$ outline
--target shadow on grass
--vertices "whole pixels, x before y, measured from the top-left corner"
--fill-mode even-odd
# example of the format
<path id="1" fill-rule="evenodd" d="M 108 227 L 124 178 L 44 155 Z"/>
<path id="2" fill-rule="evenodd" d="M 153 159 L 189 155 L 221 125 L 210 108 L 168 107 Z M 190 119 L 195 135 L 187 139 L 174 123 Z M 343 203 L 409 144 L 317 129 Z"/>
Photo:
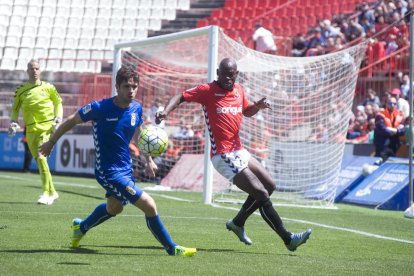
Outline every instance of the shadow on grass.
<path id="1" fill-rule="evenodd" d="M 0 204 L 14 204 L 23 205 L 21 204 L 28 205 L 33 205 L 38 203 L 34 201 L 32 202 L 27 202 L 17 201 L 13 202 L 7 201 L 0 201 Z"/>
<path id="2" fill-rule="evenodd" d="M 61 265 L 88 265 L 88 266 L 92 264 L 89 263 L 75 262 L 60 262 L 56 264 Z"/>
<path id="3" fill-rule="evenodd" d="M 201 248 L 197 247 L 197 251 L 200 252 L 218 253 L 227 252 L 239 254 L 258 254 L 269 255 L 269 253 L 260 253 L 248 251 L 244 251 L 231 249 L 224 249 L 208 248 L 210 249 Z M 118 245 L 106 245 L 98 246 L 94 245 L 89 247 L 102 248 L 109 248 L 130 249 L 138 249 L 157 250 L 164 250 L 164 248 L 159 246 L 138 246 Z"/>
<path id="4" fill-rule="evenodd" d="M 33 254 L 40 253 L 68 253 L 73 254 L 71 253 L 80 254 L 99 254 L 99 252 L 95 250 L 83 248 L 74 249 L 70 248 L 66 249 L 41 249 L 21 250 L 0 250 L 0 252 L 11 253 Z"/>
<path id="5" fill-rule="evenodd" d="M 100 196 L 93 196 L 86 194 L 82 193 L 74 192 L 70 190 L 66 190 L 60 189 L 56 191 L 60 194 L 70 194 L 80 196 L 87 198 L 91 198 L 101 200 L 105 199 L 104 197 Z M 39 190 L 41 188 L 38 186 L 26 185 L 26 187 L 35 189 Z M 102 193 L 104 193 L 104 191 L 102 188 Z"/>

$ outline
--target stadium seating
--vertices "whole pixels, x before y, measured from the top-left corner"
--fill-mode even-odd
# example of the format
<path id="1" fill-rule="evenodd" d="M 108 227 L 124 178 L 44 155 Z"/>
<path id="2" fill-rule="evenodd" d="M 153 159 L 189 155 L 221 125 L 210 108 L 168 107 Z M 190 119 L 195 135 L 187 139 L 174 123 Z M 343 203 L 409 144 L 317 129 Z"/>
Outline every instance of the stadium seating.
<path id="1" fill-rule="evenodd" d="M 307 33 L 309 27 L 315 26 L 317 19 L 330 19 L 333 15 L 341 13 L 350 13 L 354 11 L 357 3 L 365 2 L 363 0 L 352 0 L 348 1 L 336 0 L 296 0 L 226 0 L 224 7 L 213 10 L 210 17 L 199 20 L 197 26 L 202 27 L 209 25 L 217 25 L 224 29 L 227 34 L 234 39 L 240 38 L 247 46 L 252 46 L 252 41 L 251 36 L 254 30 L 255 23 L 259 22 L 272 32 L 275 35 L 279 37 L 294 37 L 298 32 Z M 371 0 L 366 2 L 374 2 Z"/>
<path id="2" fill-rule="evenodd" d="M 46 70 L 51 71 L 100 72 L 99 64 L 106 58 L 112 59 L 112 54 L 108 54 L 113 48 L 113 44 L 118 41 L 141 39 L 148 37 L 148 31 L 161 29 L 162 20 L 175 20 L 177 9 L 188 10 L 190 5 L 190 0 L 53 0 L 44 1 L 40 0 L 9 0 L 0 2 L 0 69 L 9 70 L 22 70 L 28 59 L 36 58 L 45 60 Z M 90 55 L 75 55 L 69 58 L 62 55 L 69 50 L 78 51 L 85 50 L 102 52 L 101 59 L 89 61 Z M 34 49 L 32 51 L 22 50 L 28 48 Z M 22 56 L 17 54 L 23 52 Z M 21 57 L 25 61 L 20 61 Z"/>

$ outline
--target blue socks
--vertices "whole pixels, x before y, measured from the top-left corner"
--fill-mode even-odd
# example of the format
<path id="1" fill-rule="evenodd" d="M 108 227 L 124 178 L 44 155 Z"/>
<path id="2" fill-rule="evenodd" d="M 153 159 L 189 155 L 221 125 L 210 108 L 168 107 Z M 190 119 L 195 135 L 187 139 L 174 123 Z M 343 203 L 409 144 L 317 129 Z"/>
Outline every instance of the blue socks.
<path id="1" fill-rule="evenodd" d="M 158 214 L 152 217 L 145 217 L 147 226 L 151 231 L 154 236 L 162 245 L 170 256 L 175 254 L 174 250 L 177 245 L 172 239 L 167 230 L 164 226 Z M 96 208 L 86 219 L 81 222 L 80 227 L 80 231 L 84 234 L 89 230 L 94 227 L 113 217 L 112 215 L 107 212 L 106 207 L 107 203 L 102 203 L 96 207 Z"/>
<path id="2" fill-rule="evenodd" d="M 81 222 L 80 227 L 80 231 L 84 234 L 90 229 L 102 223 L 112 217 L 114 217 L 107 212 L 106 207 L 107 203 L 103 203 L 99 205 L 98 205 L 94 211 L 84 220 Z"/>
<path id="3" fill-rule="evenodd" d="M 174 249 L 176 245 L 172 240 L 172 239 L 167 230 L 164 226 L 159 216 L 160 215 L 157 215 L 153 217 L 144 217 L 146 218 L 147 226 L 155 237 L 163 246 L 169 255 L 174 255 Z"/>

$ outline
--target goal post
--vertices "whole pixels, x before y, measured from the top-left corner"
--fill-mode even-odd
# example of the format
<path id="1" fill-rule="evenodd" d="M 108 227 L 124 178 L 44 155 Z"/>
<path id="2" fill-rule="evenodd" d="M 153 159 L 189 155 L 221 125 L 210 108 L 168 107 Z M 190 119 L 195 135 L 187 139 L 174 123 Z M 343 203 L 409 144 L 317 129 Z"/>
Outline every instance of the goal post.
<path id="1" fill-rule="evenodd" d="M 223 58 L 228 57 L 236 60 L 240 72 L 237 80 L 244 88 L 249 101 L 255 101 L 265 96 L 273 108 L 261 111 L 253 117 L 243 119 L 242 127 L 239 133 L 244 147 L 265 166 L 275 181 L 277 189 L 272 196 L 274 203 L 301 206 L 332 206 L 339 183 L 339 176 L 345 144 L 345 138 L 351 116 L 356 83 L 360 66 L 365 54 L 366 44 L 362 43 L 328 55 L 298 58 L 277 56 L 261 53 L 247 47 L 230 38 L 216 26 L 207 27 L 135 41 L 116 43 L 114 50 L 114 75 L 123 63 L 136 67 L 140 76 L 140 85 L 137 99 L 142 103 L 145 110 L 152 110 L 156 101 L 165 105 L 170 97 L 199 84 L 213 81 L 216 76 L 217 63 Z M 165 128 L 171 139 L 171 152 L 180 152 L 175 156 L 157 160 L 162 168 L 167 167 L 166 172 L 176 170 L 181 171 L 181 179 L 176 179 L 175 188 L 196 190 L 202 173 L 203 202 L 208 203 L 215 201 L 243 202 L 246 195 L 229 183 L 218 177 L 210 162 L 210 139 L 204 123 L 204 115 L 198 104 L 187 103 L 171 113 L 165 122 Z M 198 169 L 197 164 L 204 164 L 202 172 L 194 171 Z M 181 133 L 193 134 L 187 136 Z"/>
<path id="2" fill-rule="evenodd" d="M 161 44 L 168 41 L 181 40 L 191 37 L 204 36 L 208 35 L 208 47 L 207 45 L 208 52 L 207 81 L 212 82 L 215 78 L 218 59 L 218 40 L 219 30 L 218 26 L 209 26 L 202 28 L 154 37 L 143 40 L 117 43 L 114 46 L 114 58 L 112 78 L 112 82 L 113 94 L 116 93 L 115 85 L 116 73 L 122 65 L 122 50 L 131 47 L 137 47 L 157 44 Z M 205 204 L 212 204 L 212 193 L 213 189 L 212 184 L 212 165 L 210 161 L 210 143 L 208 130 L 205 128 L 204 135 L 205 142 L 204 153 L 204 164 L 203 195 L 203 200 Z"/>

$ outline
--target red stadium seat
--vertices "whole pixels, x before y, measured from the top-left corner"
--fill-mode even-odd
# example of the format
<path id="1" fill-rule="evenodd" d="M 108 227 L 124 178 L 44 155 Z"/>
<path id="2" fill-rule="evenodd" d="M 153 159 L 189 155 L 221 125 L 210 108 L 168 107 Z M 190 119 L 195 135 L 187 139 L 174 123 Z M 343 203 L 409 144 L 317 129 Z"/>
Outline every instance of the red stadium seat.
<path id="1" fill-rule="evenodd" d="M 209 20 L 207 19 L 200 19 L 199 21 L 198 19 L 197 26 L 199 28 L 204 27 L 209 25 Z"/>
<path id="2" fill-rule="evenodd" d="M 247 18 L 254 18 L 256 15 L 256 9 L 252 8 L 246 8 L 241 11 L 242 17 Z"/>
<path id="3" fill-rule="evenodd" d="M 223 16 L 223 9 L 219 9 L 221 8 L 213 10 L 211 14 L 211 18 L 222 18 Z"/>

